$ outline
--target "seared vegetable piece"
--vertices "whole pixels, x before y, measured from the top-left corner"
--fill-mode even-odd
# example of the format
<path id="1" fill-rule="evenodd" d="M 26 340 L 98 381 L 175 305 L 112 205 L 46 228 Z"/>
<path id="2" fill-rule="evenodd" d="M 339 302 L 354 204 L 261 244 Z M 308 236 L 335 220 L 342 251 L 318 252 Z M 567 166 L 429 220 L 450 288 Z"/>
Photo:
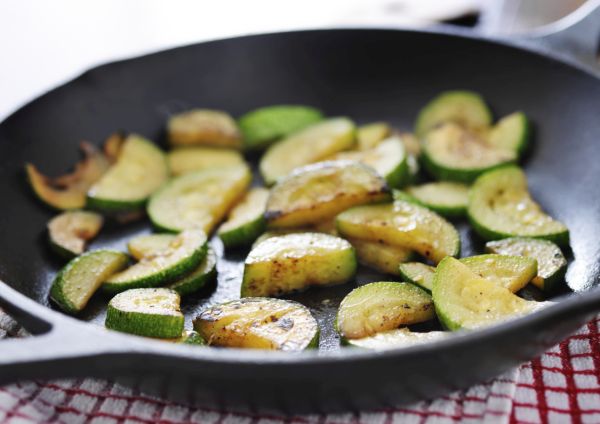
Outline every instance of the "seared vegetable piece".
<path id="1" fill-rule="evenodd" d="M 433 182 L 425 184 L 406 188 L 406 192 L 418 199 L 420 203 L 440 214 L 446 216 L 461 216 L 465 215 L 468 202 L 468 186 L 460 183 L 448 182 Z"/>
<path id="2" fill-rule="evenodd" d="M 340 151 L 350 149 L 355 144 L 355 124 L 347 118 L 332 118 L 310 126 L 283 139 L 269 148 L 261 159 L 259 168 L 266 185 L 272 185 L 280 178 L 285 176 L 297 167 L 320 161 Z"/>
<path id="3" fill-rule="evenodd" d="M 217 274 L 216 263 L 217 265 L 217 256 L 213 249 L 209 247 L 206 255 L 197 268 L 178 280 L 167 286 L 177 292 L 182 296 L 194 293 L 202 289 L 209 283 L 215 281 Z"/>
<path id="4" fill-rule="evenodd" d="M 238 122 L 241 130 L 244 136 L 244 146 L 248 149 L 260 149 L 266 147 L 276 140 L 289 135 L 322 120 L 323 116 L 321 112 L 314 108 L 306 106 L 286 105 L 278 105 L 260 108 L 252 111 L 239 118 Z"/>
<path id="5" fill-rule="evenodd" d="M 172 175 L 177 176 L 190 172 L 203 170 L 211 168 L 217 168 L 233 166 L 243 166 L 245 163 L 243 157 L 239 152 L 234 150 L 205 147 L 189 147 L 185 148 L 180 148 L 170 151 L 167 156 L 170 170 Z"/>
<path id="6" fill-rule="evenodd" d="M 457 256 L 460 251 L 460 238 L 458 233 L 452 225 L 440 216 L 426 208 L 415 204 L 400 200 L 390 203 L 360 206 L 349 209 L 338 215 L 337 220 L 338 230 L 342 236 L 380 242 L 413 250 L 425 257 L 437 263 L 446 256 Z"/>
<path id="7" fill-rule="evenodd" d="M 414 253 L 408 249 L 401 247 L 388 245 L 377 242 L 349 238 L 348 240 L 355 249 L 358 260 L 362 265 L 369 267 L 383 273 L 394 275 L 399 275 L 398 265 L 413 258 Z"/>
<path id="8" fill-rule="evenodd" d="M 300 351 L 307 348 L 314 348 L 318 347 L 319 329 L 317 322 L 306 307 L 298 303 L 286 300 L 265 298 L 245 298 L 213 306 L 202 312 L 194 321 L 194 327 L 206 341 L 210 345 L 228 347 L 264 349 L 288 351 Z"/>
<path id="9" fill-rule="evenodd" d="M 109 301 L 105 324 L 107 328 L 118 331 L 142 336 L 158 338 L 170 338 L 181 337 L 184 326 L 184 317 L 180 310 L 180 297 L 175 291 L 164 288 L 144 288 L 128 290 L 118 294 Z"/>
<path id="10" fill-rule="evenodd" d="M 352 206 L 383 200 L 389 196 L 385 181 L 370 168 L 360 163 L 349 161 L 332 161 L 310 165 L 296 169 L 293 173 L 279 181 L 273 188 L 266 207 L 265 216 L 269 227 L 295 227 L 316 224 L 332 218 L 340 212 Z"/>
<path id="11" fill-rule="evenodd" d="M 173 179 L 165 186 L 153 195 L 148 204 L 148 214 L 152 222 L 157 228 L 167 231 L 178 232 L 188 228 L 199 228 L 210 234 L 213 229 L 223 218 L 232 205 L 237 201 L 247 188 L 251 180 L 251 173 L 247 166 L 239 166 L 207 169 L 203 171 L 189 173 Z"/>
<path id="12" fill-rule="evenodd" d="M 114 164 L 117 160 L 120 153 L 122 147 L 126 139 L 126 135 L 121 132 L 117 132 L 110 135 L 105 141 L 103 145 L 103 151 L 110 164 Z"/>
<path id="13" fill-rule="evenodd" d="M 444 331 L 417 332 L 413 332 L 406 328 L 399 328 L 374 334 L 373 336 L 357 339 L 350 339 L 346 340 L 347 344 L 354 347 L 369 349 L 380 350 L 398 348 L 433 342 L 446 338 L 452 334 Z"/>
<path id="14" fill-rule="evenodd" d="M 219 238 L 221 239 L 225 247 L 233 247 L 247 245 L 251 244 L 258 236 L 264 232 L 265 226 L 264 214 L 269 193 L 268 189 L 258 187 L 250 190 L 234 208 L 229 213 L 228 220 L 222 224 L 218 231 Z"/>
<path id="15" fill-rule="evenodd" d="M 514 293 L 525 287 L 537 274 L 537 263 L 535 259 L 518 256 L 514 256 L 491 254 L 487 254 L 463 258 L 459 260 L 477 275 Z"/>
<path id="16" fill-rule="evenodd" d="M 124 253 L 107 250 L 99 250 L 90 252 L 84 254 L 71 260 L 55 277 L 50 293 L 50 298 L 64 311 L 73 314 L 80 312 L 86 305 L 92 296 L 104 281 L 112 275 L 125 267 L 128 262 L 128 257 Z"/>
<path id="17" fill-rule="evenodd" d="M 240 148 L 242 144 L 241 134 L 235 121 L 230 115 L 223 111 L 204 109 L 195 109 L 172 116 L 169 120 L 168 125 L 168 134 L 169 142 L 174 146 L 191 146 L 200 145 L 220 147 Z"/>
<path id="18" fill-rule="evenodd" d="M 388 331 L 403 326 L 423 322 L 431 319 L 435 316 L 434 307 L 431 296 L 423 290 L 409 283 L 383 282 L 377 282 L 364 285 L 350 292 L 341 302 L 337 316 L 336 327 L 341 336 L 347 339 L 358 339 L 371 336 L 377 333 Z"/>
<path id="19" fill-rule="evenodd" d="M 438 179 L 462 182 L 471 182 L 483 173 L 489 170 L 516 160 L 516 153 L 511 150 L 504 150 L 487 143 L 484 138 L 478 136 L 453 123 L 447 123 L 427 133 L 424 139 L 423 162 L 428 172 Z"/>
<path id="20" fill-rule="evenodd" d="M 557 245 L 549 241 L 530 238 L 508 238 L 503 240 L 493 241 L 486 243 L 486 250 L 490 252 L 505 255 L 513 255 L 522 256 L 535 259 L 538 265 L 537 275 L 533 278 L 532 283 L 539 288 L 547 292 L 553 292 L 564 283 L 567 261 L 560 249 Z"/>
<path id="21" fill-rule="evenodd" d="M 408 173 L 407 156 L 402 141 L 397 137 L 391 137 L 382 141 L 376 146 L 370 150 L 341 152 L 336 154 L 329 158 L 331 160 L 351 160 L 360 162 L 373 168 L 381 176 L 385 179 L 390 187 L 399 187 L 407 181 Z"/>
<path id="22" fill-rule="evenodd" d="M 168 249 L 177 236 L 173 234 L 166 234 L 149 234 L 138 236 L 130 240 L 127 245 L 129 252 L 135 259 L 139 261 L 145 258 L 151 257 Z"/>
<path id="23" fill-rule="evenodd" d="M 430 101 L 419 113 L 415 126 L 416 135 L 420 138 L 424 137 L 426 133 L 441 124 L 449 122 L 453 122 L 467 129 L 476 131 L 485 129 L 491 125 L 492 121 L 492 116 L 491 112 L 480 95 L 469 91 L 448 91 L 442 93 Z"/>
<path id="24" fill-rule="evenodd" d="M 198 267 L 206 255 L 207 247 L 207 236 L 200 230 L 188 230 L 179 234 L 170 244 L 166 250 L 158 251 L 156 254 L 144 257 L 137 263 L 125 270 L 112 276 L 103 283 L 103 290 L 110 293 L 115 293 L 134 288 L 141 288 L 154 287 L 172 282 L 187 274 Z"/>
<path id="25" fill-rule="evenodd" d="M 179 344 L 194 345 L 206 345 L 206 342 L 199 333 L 193 330 L 184 330 L 183 334 L 180 337 L 168 339 L 165 339 L 165 341 L 171 342 Z"/>
<path id="26" fill-rule="evenodd" d="M 541 207 L 530 197 L 524 172 L 519 168 L 512 166 L 488 172 L 477 179 L 470 191 L 468 211 L 468 215 L 471 223 L 478 234 L 485 239 L 491 240 L 517 236 L 522 236 L 547 239 L 562 246 L 568 245 L 569 239 L 569 231 L 564 224 L 552 218 L 542 211 Z"/>
<path id="27" fill-rule="evenodd" d="M 167 163 L 164 153 L 151 142 L 138 135 L 129 135 L 123 144 L 116 162 L 88 191 L 87 205 L 91 208 L 111 212 L 136 210 L 142 208 L 149 196 L 168 180 L 169 174 Z"/>
<path id="28" fill-rule="evenodd" d="M 84 208 L 86 201 L 86 195 L 88 190 L 108 169 L 110 165 L 109 162 L 102 152 L 98 151 L 96 147 L 86 142 L 82 142 L 80 146 L 85 158 L 75 165 L 75 169 L 72 173 L 52 178 L 41 174 L 37 168 L 31 163 L 26 164 L 26 169 L 28 180 L 36 196 L 47 205 L 53 208 L 61 210 L 77 209 Z"/>
<path id="29" fill-rule="evenodd" d="M 408 262 L 399 265 L 399 275 L 407 281 L 420 287 L 428 292 L 431 292 L 433 285 L 433 279 L 435 271 L 435 267 L 417 262 Z"/>
<path id="30" fill-rule="evenodd" d="M 392 131 L 391 127 L 386 122 L 376 122 L 358 127 L 357 132 L 357 138 L 358 150 L 369 150 L 375 147 L 382 141 L 390 136 Z"/>
<path id="31" fill-rule="evenodd" d="M 278 296 L 283 294 L 305 289 L 313 285 L 329 285 L 346 283 L 354 276 L 357 266 L 355 253 L 350 243 L 340 238 L 320 233 L 294 233 L 270 238 L 262 242 L 252 249 L 246 260 L 241 290 L 241 297 L 266 296 Z"/>
<path id="32" fill-rule="evenodd" d="M 440 263 L 436 269 L 432 294 L 438 317 L 444 326 L 450 330 L 469 329 L 475 329 L 530 313 L 544 306 L 546 302 L 527 301 L 517 296 L 507 289 L 497 284 L 492 284 L 487 280 L 479 276 L 467 266 L 454 258 L 447 257 Z"/>
<path id="33" fill-rule="evenodd" d="M 82 254 L 86 246 L 86 242 L 94 238 L 99 232 L 103 224 L 103 219 L 101 215 L 92 212 L 82 211 L 66 211 L 49 221 L 47 226 L 48 230 L 50 245 L 57 253 L 64 257 L 69 258 Z"/>
<path id="34" fill-rule="evenodd" d="M 513 151 L 519 156 L 526 150 L 530 135 L 530 125 L 526 115 L 522 112 L 515 112 L 505 117 L 498 121 L 488 134 L 487 139 L 489 144 L 499 149 Z"/>

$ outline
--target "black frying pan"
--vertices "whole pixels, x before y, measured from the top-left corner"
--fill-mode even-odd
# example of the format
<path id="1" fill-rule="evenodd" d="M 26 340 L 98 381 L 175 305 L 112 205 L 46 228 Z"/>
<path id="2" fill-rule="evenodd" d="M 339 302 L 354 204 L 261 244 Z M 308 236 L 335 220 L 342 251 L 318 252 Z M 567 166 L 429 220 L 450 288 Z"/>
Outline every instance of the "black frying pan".
<path id="1" fill-rule="evenodd" d="M 490 378 L 531 358 L 566 337 L 600 310 L 600 289 L 596 288 L 600 273 L 600 80 L 586 71 L 544 55 L 485 40 L 451 34 L 409 31 L 353 29 L 308 31 L 251 36 L 194 45 L 98 67 L 22 108 L 0 125 L 0 171 L 2 211 L 0 217 L 0 282 L 0 305 L 21 320 L 37 337 L 0 343 L 0 384 L 22 379 L 79 376 L 130 377 L 163 394 L 228 408 L 275 409 L 291 412 L 378 408 L 437 396 Z M 571 228 L 572 261 L 566 279 L 574 293 L 541 312 L 490 329 L 462 334 L 435 344 L 383 352 L 340 350 L 331 323 L 338 301 L 356 284 L 312 290 L 291 297 L 310 306 L 322 326 L 321 351 L 295 354 L 188 347 L 117 334 L 85 321 L 102 324 L 105 300 L 98 295 L 78 321 L 49 309 L 47 294 L 53 276 L 60 265 L 44 247 L 44 224 L 53 215 L 34 200 L 21 174 L 24 161 L 33 161 L 48 173 L 60 173 L 77 159 L 76 145 L 82 138 L 99 142 L 116 129 L 135 131 L 155 140 L 163 139 L 163 125 L 168 114 L 194 105 L 225 110 L 237 115 L 259 106 L 282 103 L 314 104 L 330 115 L 348 115 L 361 123 L 383 119 L 404 130 L 411 129 L 417 110 L 439 91 L 457 88 L 479 91 L 491 104 L 498 117 L 521 108 L 536 124 L 535 143 L 525 165 L 534 196 L 552 214 Z M 237 295 L 243 252 L 228 254 L 219 264 L 220 276 L 217 291 L 206 291 L 184 305 L 189 320 L 207 303 Z M 123 247 L 127 237 L 150 229 L 146 222 L 105 232 L 93 247 Z M 463 256 L 481 251 L 482 243 L 464 223 L 458 223 L 463 241 Z M 360 283 L 382 277 L 362 273 L 358 279 Z"/>

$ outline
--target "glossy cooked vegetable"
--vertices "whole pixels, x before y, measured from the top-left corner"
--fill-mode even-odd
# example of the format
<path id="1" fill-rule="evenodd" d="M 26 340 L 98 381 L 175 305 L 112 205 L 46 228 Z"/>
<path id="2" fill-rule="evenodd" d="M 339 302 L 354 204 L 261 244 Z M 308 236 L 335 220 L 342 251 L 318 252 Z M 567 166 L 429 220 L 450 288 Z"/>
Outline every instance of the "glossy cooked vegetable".
<path id="1" fill-rule="evenodd" d="M 527 148 L 530 135 L 530 127 L 529 120 L 523 112 L 515 112 L 501 119 L 493 126 L 488 134 L 487 139 L 488 143 L 493 146 L 500 149 L 513 151 L 520 157 Z"/>
<path id="2" fill-rule="evenodd" d="M 229 213 L 227 221 L 219 227 L 218 234 L 225 247 L 232 247 L 250 245 L 263 233 L 266 226 L 264 215 L 269 194 L 269 190 L 261 187 L 256 187 L 247 192 L 241 200 Z"/>
<path id="3" fill-rule="evenodd" d="M 283 139 L 269 148 L 261 159 L 259 166 L 260 172 L 266 184 L 272 186 L 278 179 L 287 175 L 293 170 L 298 167 L 323 160 L 338 152 L 349 149 L 355 145 L 355 124 L 347 118 L 332 118 L 310 126 Z"/>
<path id="4" fill-rule="evenodd" d="M 536 259 L 538 266 L 537 276 L 533 277 L 532 284 L 547 292 L 553 292 L 564 284 L 565 275 L 567 264 L 567 260 L 558 246 L 550 241 L 530 238 L 509 238 L 501 240 L 493 241 L 486 243 L 486 250 L 490 252 L 505 255 L 516 255 Z"/>
<path id="5" fill-rule="evenodd" d="M 480 255 L 460 259 L 460 262 L 467 266 L 473 272 L 479 276 L 493 283 L 505 288 L 514 293 L 524 288 L 537 274 L 537 262 L 535 259 L 518 256 L 514 256 L 490 254 Z"/>
<path id="6" fill-rule="evenodd" d="M 209 345 L 227 347 L 263 349 L 287 351 L 299 351 L 318 346 L 319 332 L 318 324 L 307 308 L 298 303 L 286 300 L 263 298 L 246 298 L 212 306 L 202 312 L 194 321 L 194 327 Z"/>
<path id="7" fill-rule="evenodd" d="M 82 209 L 86 203 L 86 196 L 89 189 L 109 168 L 110 164 L 105 155 L 101 152 L 93 145 L 83 141 L 80 146 L 85 158 L 75 165 L 75 169 L 72 173 L 52 178 L 42 174 L 33 164 L 27 163 L 25 167 L 29 184 L 33 190 L 36 197 L 48 206 L 60 210 Z"/>
<path id="8" fill-rule="evenodd" d="M 423 205 L 444 216 L 452 217 L 453 216 L 461 216 L 465 215 L 468 202 L 468 195 L 469 187 L 460 183 L 440 181 L 436 182 L 428 183 L 416 186 L 406 187 L 406 192 L 415 198 Z"/>
<path id="9" fill-rule="evenodd" d="M 357 238 L 365 240 L 378 241 L 391 245 L 410 249 L 437 263 L 446 256 L 457 256 L 460 251 L 460 238 L 458 233 L 452 225 L 440 216 L 426 208 L 406 201 L 397 200 L 392 203 L 388 203 L 355 207 L 347 210 L 337 216 L 337 227 L 340 234 L 345 237 Z"/>
<path id="10" fill-rule="evenodd" d="M 168 249 L 177 236 L 173 234 L 162 233 L 160 234 L 148 234 L 135 237 L 128 242 L 127 247 L 129 252 L 135 259 L 139 261 L 145 258 L 151 257 Z"/>
<path id="11" fill-rule="evenodd" d="M 164 231 L 177 232 L 190 228 L 200 228 L 209 235 L 216 225 L 221 221 L 228 211 L 243 194 L 250 183 L 251 177 L 250 171 L 246 165 L 232 167 L 207 169 L 203 171 L 193 172 L 175 178 L 152 196 L 148 204 L 148 214 L 154 226 Z"/>
<path id="12" fill-rule="evenodd" d="M 180 297 L 175 291 L 164 288 L 144 288 L 128 290 L 118 294 L 109 301 L 105 324 L 107 328 L 118 331 L 142 336 L 158 338 L 170 338 L 181 337 L 184 326 L 184 317 L 180 310 Z"/>
<path id="13" fill-rule="evenodd" d="M 47 226 L 50 244 L 57 253 L 66 258 L 70 258 L 82 254 L 85 250 L 86 246 L 86 242 L 96 237 L 103 225 L 103 217 L 93 212 L 81 211 L 65 211 L 48 222 Z"/>
<path id="14" fill-rule="evenodd" d="M 236 122 L 230 115 L 223 111 L 204 109 L 195 109 L 175 115 L 169 119 L 167 129 L 169 142 L 174 146 L 207 146 L 237 148 L 241 148 L 242 144 L 242 138 Z"/>
<path id="15" fill-rule="evenodd" d="M 379 242 L 367 241 L 359 239 L 347 238 L 355 250 L 359 263 L 382 273 L 394 275 L 399 275 L 399 264 L 411 260 L 414 256 L 414 252 L 408 249 L 400 247 L 383 244 Z"/>
<path id="16" fill-rule="evenodd" d="M 433 279 L 435 271 L 435 267 L 418 262 L 407 262 L 399 265 L 399 272 L 401 277 L 407 281 L 425 290 L 430 293 L 433 287 Z"/>
<path id="17" fill-rule="evenodd" d="M 167 181 L 169 174 L 166 158 L 163 152 L 151 142 L 138 135 L 129 135 L 121 147 L 117 160 L 109 169 L 89 190 L 87 196 L 87 206 L 94 209 L 110 212 L 129 211 L 143 208 L 149 196 L 159 188 Z"/>
<path id="18" fill-rule="evenodd" d="M 79 313 L 87 304 L 89 300 L 105 280 L 115 273 L 123 269 L 128 264 L 128 257 L 124 253 L 107 250 L 98 250 L 89 252 L 75 258 L 59 271 L 54 280 L 50 292 L 50 299 L 64 311 L 71 314 Z"/>
<path id="19" fill-rule="evenodd" d="M 400 328 L 378 333 L 372 336 L 356 339 L 348 339 L 344 342 L 353 347 L 357 347 L 367 349 L 381 350 L 406 347 L 421 344 L 434 342 L 449 337 L 451 333 L 443 331 L 417 332 L 413 332 L 406 328 Z"/>
<path id="20" fill-rule="evenodd" d="M 243 166 L 245 162 L 243 157 L 238 151 L 226 149 L 207 147 L 188 147 L 184 148 L 178 148 L 169 152 L 167 158 L 170 171 L 173 176 L 178 176 L 190 172 L 199 171 L 212 168 L 219 168 L 233 166 Z"/>
<path id="21" fill-rule="evenodd" d="M 305 289 L 314 285 L 330 285 L 346 283 L 354 276 L 357 267 L 356 256 L 352 245 L 344 239 L 320 233 L 294 233 L 285 235 L 268 238 L 252 249 L 245 261 L 244 272 L 241 290 L 241 297 L 276 296 Z"/>
<path id="22" fill-rule="evenodd" d="M 392 132 L 391 126 L 384 122 L 376 122 L 374 123 L 368 124 L 358 127 L 357 132 L 357 146 L 358 150 L 369 150 L 375 147 L 382 141 L 390 136 Z"/>
<path id="23" fill-rule="evenodd" d="M 401 326 L 413 324 L 430 320 L 435 316 L 434 307 L 431 296 L 426 292 L 411 284 L 391 282 L 377 282 L 364 285 L 352 291 L 342 300 L 337 314 L 336 327 L 342 337 L 348 339 L 358 339 L 371 336 L 378 333 L 395 329 Z"/>
<path id="24" fill-rule="evenodd" d="M 490 240 L 519 236 L 547 239 L 561 245 L 568 245 L 569 232 L 566 226 L 543 212 L 540 206 L 531 198 L 528 189 L 526 176 L 521 169 L 511 166 L 488 172 L 476 180 L 470 191 L 468 211 L 469 220 L 477 233 L 485 239 Z"/>
<path id="25" fill-rule="evenodd" d="M 269 227 L 296 227 L 317 224 L 332 218 L 340 212 L 352 206 L 383 200 L 389 196 L 385 181 L 370 168 L 359 163 L 348 161 L 332 161 L 310 165 L 296 169 L 293 173 L 279 181 L 272 189 L 266 206 L 265 217 Z"/>
<path id="26" fill-rule="evenodd" d="M 320 111 L 312 107 L 295 105 L 278 105 L 264 107 L 251 111 L 239 118 L 239 125 L 244 137 L 244 147 L 248 149 L 259 149 L 264 148 L 281 138 L 303 129 L 322 120 L 323 116 Z"/>

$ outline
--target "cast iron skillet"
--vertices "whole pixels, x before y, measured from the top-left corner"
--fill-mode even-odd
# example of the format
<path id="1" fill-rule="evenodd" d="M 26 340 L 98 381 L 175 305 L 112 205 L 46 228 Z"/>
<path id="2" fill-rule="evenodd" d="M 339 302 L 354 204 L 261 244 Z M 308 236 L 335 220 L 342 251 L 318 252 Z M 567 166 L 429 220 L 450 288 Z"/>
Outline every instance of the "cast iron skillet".
<path id="1" fill-rule="evenodd" d="M 584 70 L 549 57 L 501 43 L 446 33 L 366 29 L 305 31 L 243 37 L 188 46 L 98 67 L 27 105 L 0 125 L 0 178 L 1 184 L 0 255 L 0 305 L 22 321 L 37 337 L 0 343 L 0 384 L 22 379 L 82 376 L 131 377 L 146 390 L 226 409 L 275 410 L 287 412 L 317 412 L 385 407 L 436 396 L 489 379 L 542 352 L 588 321 L 600 307 L 600 268 L 600 150 L 600 80 Z M 98 296 L 78 321 L 48 308 L 47 295 L 51 279 L 60 265 L 45 248 L 43 228 L 52 214 L 35 201 L 25 183 L 21 166 L 30 160 L 49 173 L 60 173 L 77 159 L 76 145 L 82 138 L 98 142 L 118 128 L 138 132 L 154 140 L 163 140 L 163 125 L 168 114 L 193 105 L 227 110 L 236 115 L 265 104 L 292 103 L 315 105 L 331 116 L 348 115 L 361 123 L 383 119 L 402 129 L 410 130 L 418 109 L 439 91 L 457 88 L 475 90 L 488 99 L 498 117 L 520 108 L 536 123 L 535 143 L 525 165 L 534 196 L 552 214 L 571 228 L 572 261 L 566 279 L 574 293 L 539 313 L 486 330 L 461 334 L 439 343 L 379 353 L 339 348 L 331 326 L 337 303 L 355 284 L 315 290 L 290 297 L 308 305 L 318 318 L 324 333 L 320 351 L 295 354 L 188 347 L 113 333 L 84 321 L 102 322 L 104 299 Z M 204 304 L 236 295 L 244 251 L 221 259 L 218 289 L 204 292 L 184 305 L 189 320 Z M 146 222 L 120 229 L 108 229 L 92 247 L 124 247 L 124 240 L 136 233 L 150 230 Z M 482 242 L 460 221 L 464 256 L 481 250 Z M 382 277 L 362 273 L 357 280 L 361 283 Z"/>

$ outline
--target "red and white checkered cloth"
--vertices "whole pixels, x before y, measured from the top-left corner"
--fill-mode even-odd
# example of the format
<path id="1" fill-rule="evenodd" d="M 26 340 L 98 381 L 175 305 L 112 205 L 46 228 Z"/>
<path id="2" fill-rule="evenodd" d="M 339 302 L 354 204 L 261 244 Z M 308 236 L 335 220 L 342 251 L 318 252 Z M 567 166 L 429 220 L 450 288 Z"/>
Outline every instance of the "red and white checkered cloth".
<path id="1" fill-rule="evenodd" d="M 275 424 L 285 422 L 303 424 L 317 423 L 328 424 L 364 423 L 368 424 L 481 422 L 504 423 L 510 422 L 531 423 L 600 423 L 600 317 L 581 328 L 576 334 L 536 359 L 488 383 L 432 401 L 418 403 L 398 409 L 380 410 L 356 414 L 310 415 L 290 417 L 232 413 L 216 409 L 192 407 L 163 400 L 105 381 L 89 379 L 47 382 L 29 382 L 0 387 L 0 423 L 92 423 L 97 424 L 122 423 L 162 423 L 167 424 L 200 423 L 245 423 Z M 5 328 L 5 333 L 14 333 L 15 327 Z M 0 316 L 0 339 L 2 336 L 2 316 Z"/>

